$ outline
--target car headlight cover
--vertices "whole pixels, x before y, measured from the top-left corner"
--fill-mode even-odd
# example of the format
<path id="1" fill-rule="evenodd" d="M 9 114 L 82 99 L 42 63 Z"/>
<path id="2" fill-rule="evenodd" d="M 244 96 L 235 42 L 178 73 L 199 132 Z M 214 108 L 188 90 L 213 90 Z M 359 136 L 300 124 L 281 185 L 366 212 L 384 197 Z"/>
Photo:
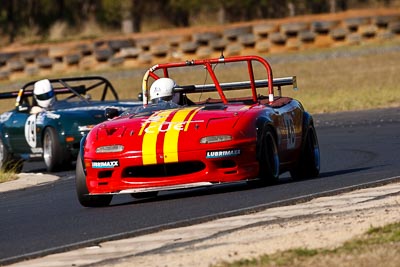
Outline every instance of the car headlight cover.
<path id="1" fill-rule="evenodd" d="M 83 126 L 78 126 L 78 131 L 83 132 L 81 131 L 87 132 L 85 131 L 89 131 L 96 125 L 81 125 Z"/>
<path id="2" fill-rule="evenodd" d="M 103 146 L 96 148 L 96 153 L 105 153 L 120 152 L 124 150 L 124 146 L 122 145 L 110 145 L 108 146 Z"/>
<path id="3" fill-rule="evenodd" d="M 200 139 L 200 143 L 203 144 L 215 143 L 222 142 L 230 141 L 232 140 L 232 136 L 228 135 L 218 135 L 216 136 L 207 136 Z"/>

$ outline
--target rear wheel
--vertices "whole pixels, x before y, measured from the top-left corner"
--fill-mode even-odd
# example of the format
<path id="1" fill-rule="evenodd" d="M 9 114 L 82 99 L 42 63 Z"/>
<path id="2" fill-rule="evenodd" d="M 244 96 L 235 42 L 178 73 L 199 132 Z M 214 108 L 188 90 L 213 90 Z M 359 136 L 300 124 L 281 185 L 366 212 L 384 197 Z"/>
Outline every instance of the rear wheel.
<path id="1" fill-rule="evenodd" d="M 315 129 L 312 123 L 311 125 L 310 123 L 305 134 L 304 142 L 300 156 L 298 161 L 294 169 L 290 171 L 290 173 L 293 179 L 297 179 L 314 178 L 318 176 L 320 171 L 320 151 L 317 137 Z"/>
<path id="2" fill-rule="evenodd" d="M 280 166 L 279 155 L 275 135 L 271 128 L 267 127 L 262 134 L 259 151 L 259 168 L 260 170 L 259 174 L 261 183 L 264 185 L 277 182 L 279 180 Z"/>
<path id="3" fill-rule="evenodd" d="M 1 139 L 0 140 L 0 170 L 3 171 L 12 171 L 17 173 L 21 172 L 23 165 L 23 160 L 15 157 L 10 153 L 9 152 L 7 148 L 3 143 Z"/>
<path id="4" fill-rule="evenodd" d="M 79 154 L 77 159 L 76 166 L 76 190 L 78 199 L 81 205 L 87 207 L 100 207 L 107 206 L 109 205 L 111 201 L 113 196 L 111 195 L 89 195 L 89 191 L 87 187 L 86 180 L 86 176 L 84 171 L 80 154 Z"/>
<path id="5" fill-rule="evenodd" d="M 45 131 L 43 139 L 43 155 L 46 167 L 49 172 L 52 172 L 61 170 L 66 169 L 70 166 L 71 162 L 69 156 L 62 148 L 59 140 L 58 135 L 55 129 L 51 127 L 47 127 Z"/>

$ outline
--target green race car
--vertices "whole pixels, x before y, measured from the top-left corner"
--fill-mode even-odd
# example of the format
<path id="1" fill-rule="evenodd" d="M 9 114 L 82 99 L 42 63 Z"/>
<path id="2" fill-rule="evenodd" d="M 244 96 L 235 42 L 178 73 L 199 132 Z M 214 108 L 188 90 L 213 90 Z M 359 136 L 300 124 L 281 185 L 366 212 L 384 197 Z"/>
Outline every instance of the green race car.
<path id="1" fill-rule="evenodd" d="M 98 76 L 61 78 L 49 80 L 53 89 L 56 100 L 49 109 L 33 112 L 36 107 L 36 100 L 33 96 L 33 87 L 36 81 L 25 84 L 19 91 L 0 93 L 0 99 L 16 98 L 16 104 L 13 110 L 0 114 L 0 169 L 4 171 L 12 170 L 20 172 L 24 161 L 33 159 L 44 160 L 47 170 L 51 172 L 68 169 L 76 159 L 79 149 L 81 138 L 95 125 L 105 120 L 105 109 L 110 107 L 115 108 L 121 112 L 143 103 L 138 101 L 120 101 L 117 92 L 109 81 L 103 77 Z"/>

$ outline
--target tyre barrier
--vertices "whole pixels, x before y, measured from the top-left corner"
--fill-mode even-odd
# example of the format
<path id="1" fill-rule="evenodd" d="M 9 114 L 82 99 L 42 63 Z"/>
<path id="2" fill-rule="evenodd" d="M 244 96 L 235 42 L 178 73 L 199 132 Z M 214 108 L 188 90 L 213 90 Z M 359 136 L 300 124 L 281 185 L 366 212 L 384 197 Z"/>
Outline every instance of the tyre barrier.
<path id="1" fill-rule="evenodd" d="M 210 41 L 217 39 L 219 39 L 223 36 L 219 33 L 215 32 L 201 32 L 197 33 L 194 33 L 192 38 L 194 42 L 198 43 L 200 45 L 207 45 L 211 42 Z"/>
<path id="2" fill-rule="evenodd" d="M 400 39 L 400 10 L 388 10 L 377 12 L 372 10 L 355 13 L 359 15 L 342 14 L 340 20 L 335 14 L 295 17 L 286 20 L 264 20 L 223 26 L 207 27 L 207 29 L 191 28 L 176 31 L 172 34 L 167 30 L 145 34 L 138 34 L 126 35 L 122 38 L 99 39 L 91 41 L 36 45 L 35 47 L 23 46 L 19 49 L 0 48 L 0 80 L 11 80 L 18 73 L 15 77 L 41 75 L 42 71 L 47 74 L 49 70 L 66 72 L 70 69 L 95 70 L 100 67 L 124 67 L 140 66 L 147 67 L 152 64 L 174 60 L 185 60 L 189 57 L 206 58 L 217 55 L 223 51 L 224 55 L 239 55 L 243 53 L 254 53 L 265 55 L 269 53 L 308 49 L 314 47 L 324 47 L 346 45 L 359 45 L 370 42 L 381 42 Z"/>
<path id="3" fill-rule="evenodd" d="M 329 34 L 329 32 L 340 24 L 340 22 L 336 20 L 328 20 L 326 21 L 315 21 L 311 23 L 311 31 L 316 33 L 317 34 Z"/>
<path id="4" fill-rule="evenodd" d="M 295 22 L 291 23 L 285 23 L 281 25 L 280 26 L 280 31 L 285 35 L 288 37 L 296 37 L 299 33 L 300 32 L 308 30 L 309 26 L 309 24 L 305 22 Z"/>
<path id="5" fill-rule="evenodd" d="M 253 25 L 253 33 L 255 34 L 256 38 L 267 38 L 270 33 L 278 31 L 278 25 L 271 23 L 259 23 L 261 24 L 257 24 Z"/>
<path id="6" fill-rule="evenodd" d="M 79 62 L 81 58 L 81 55 L 79 54 L 69 54 L 65 55 L 63 60 L 67 65 L 68 66 L 77 65 Z"/>

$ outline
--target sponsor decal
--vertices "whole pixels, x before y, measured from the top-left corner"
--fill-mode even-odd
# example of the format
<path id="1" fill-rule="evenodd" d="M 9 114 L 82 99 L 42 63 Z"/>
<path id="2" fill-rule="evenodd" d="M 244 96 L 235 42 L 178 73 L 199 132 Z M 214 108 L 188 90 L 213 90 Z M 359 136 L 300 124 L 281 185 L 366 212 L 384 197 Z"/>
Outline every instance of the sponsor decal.
<path id="1" fill-rule="evenodd" d="M 233 149 L 229 150 L 225 150 L 211 151 L 207 151 L 206 154 L 206 158 L 221 158 L 226 157 L 237 156 L 241 154 L 241 150 L 239 149 Z"/>
<path id="2" fill-rule="evenodd" d="M 155 87 L 154 89 L 154 93 L 157 93 L 157 96 L 160 92 L 161 94 L 161 88 L 159 87 Z"/>
<path id="3" fill-rule="evenodd" d="M 112 168 L 119 167 L 119 161 L 117 160 L 108 160 L 106 161 L 92 161 L 92 168 Z"/>
<path id="4" fill-rule="evenodd" d="M 39 147 L 35 148 L 32 147 L 31 150 L 31 152 L 35 154 L 39 154 L 43 153 L 43 149 Z"/>
<path id="5" fill-rule="evenodd" d="M 172 130 L 179 131 L 185 131 L 187 130 L 184 130 L 188 128 L 188 124 L 193 123 L 205 122 L 202 120 L 198 120 L 196 121 L 188 121 L 168 122 L 164 122 L 158 125 L 150 125 L 144 129 L 145 134 L 146 133 L 150 133 L 150 134 L 167 132 Z"/>
<path id="6" fill-rule="evenodd" d="M 192 120 L 195 115 L 201 108 L 195 107 L 197 108 L 192 108 L 164 110 L 155 113 L 146 120 L 143 121 L 142 126 L 139 132 L 139 136 L 143 134 L 142 151 L 143 165 L 154 164 L 158 163 L 156 154 L 157 148 L 157 141 L 159 137 L 163 139 L 163 146 L 162 148 L 163 154 L 162 158 L 164 163 L 173 162 L 178 162 L 178 144 L 179 134 L 184 131 L 187 131 L 191 122 L 196 122 Z"/>
<path id="7" fill-rule="evenodd" d="M 47 118 L 52 119 L 59 119 L 61 116 L 58 114 L 52 113 L 54 112 L 46 112 L 45 114 Z"/>
<path id="8" fill-rule="evenodd" d="M 0 114 L 0 123 L 6 122 L 11 116 L 12 114 L 12 112 L 6 112 L 2 114 Z"/>

